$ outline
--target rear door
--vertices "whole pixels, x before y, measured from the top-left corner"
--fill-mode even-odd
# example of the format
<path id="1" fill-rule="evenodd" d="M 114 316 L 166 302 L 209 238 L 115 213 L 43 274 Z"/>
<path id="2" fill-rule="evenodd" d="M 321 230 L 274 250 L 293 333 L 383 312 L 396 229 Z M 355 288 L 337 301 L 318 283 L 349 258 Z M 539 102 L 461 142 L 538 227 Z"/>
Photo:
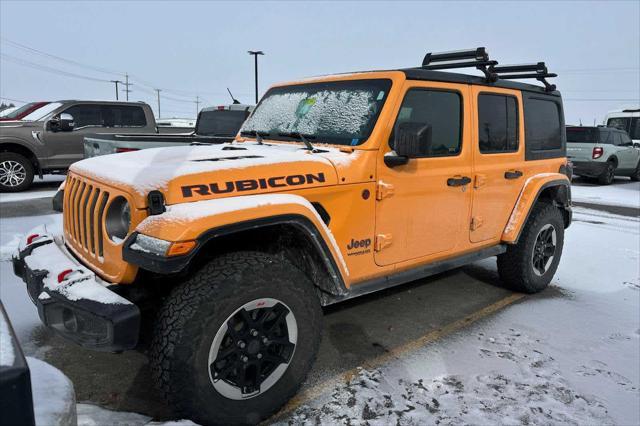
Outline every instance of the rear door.
<path id="1" fill-rule="evenodd" d="M 472 98 L 476 105 L 475 110 L 473 138 L 474 172 L 472 216 L 470 228 L 470 242 L 475 243 L 499 239 L 504 229 L 526 179 L 524 165 L 524 146 L 522 142 L 524 130 L 522 123 L 522 102 L 520 92 L 512 90 L 474 86 L 472 90 Z"/>
<path id="2" fill-rule="evenodd" d="M 626 133 L 619 132 L 615 132 L 614 135 L 615 136 L 614 143 L 617 147 L 618 151 L 616 154 L 618 158 L 618 169 L 622 169 L 626 171 L 634 170 L 638 163 L 638 159 L 640 156 L 640 150 L 633 147 L 633 142 Z"/>

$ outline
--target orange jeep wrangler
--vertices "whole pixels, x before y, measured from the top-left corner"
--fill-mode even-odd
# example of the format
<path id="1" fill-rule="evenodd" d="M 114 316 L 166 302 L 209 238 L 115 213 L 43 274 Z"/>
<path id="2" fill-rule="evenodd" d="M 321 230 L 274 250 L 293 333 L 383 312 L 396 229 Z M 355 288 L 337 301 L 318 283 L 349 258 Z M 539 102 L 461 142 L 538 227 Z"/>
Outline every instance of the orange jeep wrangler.
<path id="1" fill-rule="evenodd" d="M 561 96 L 545 78 L 551 77 L 544 64 L 501 66 L 480 49 L 426 55 L 421 67 L 326 76 L 273 86 L 268 90 L 233 142 L 219 145 L 161 148 L 93 158 L 75 163 L 68 174 L 63 204 L 64 234 L 57 237 L 40 228 L 27 236 L 14 260 L 15 273 L 22 277 L 44 323 L 72 341 L 92 350 L 128 351 L 149 340 L 152 367 L 160 388 L 179 414 L 207 424 L 255 423 L 277 411 L 297 390 L 313 364 L 321 337 L 323 306 L 411 281 L 496 255 L 500 278 L 512 290 L 530 293 L 541 291 L 550 283 L 560 261 L 565 229 L 571 222 L 570 182 L 566 175 L 564 119 Z M 468 67 L 480 69 L 484 77 L 437 71 Z M 530 77 L 545 83 L 539 86 L 511 81 Z"/>

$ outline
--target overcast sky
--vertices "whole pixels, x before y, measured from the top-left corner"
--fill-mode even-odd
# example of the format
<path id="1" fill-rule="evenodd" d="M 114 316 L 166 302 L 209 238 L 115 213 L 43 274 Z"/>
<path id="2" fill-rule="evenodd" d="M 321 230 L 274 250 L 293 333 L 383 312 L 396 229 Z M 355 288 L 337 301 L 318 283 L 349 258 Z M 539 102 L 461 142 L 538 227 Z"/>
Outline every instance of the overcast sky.
<path id="1" fill-rule="evenodd" d="M 162 88 L 162 116 L 195 116 L 195 96 L 200 95 L 206 105 L 228 103 L 227 86 L 241 102 L 253 102 L 253 61 L 246 50 L 263 50 L 267 55 L 260 57 L 260 93 L 275 82 L 322 74 L 360 70 L 418 66 L 426 52 L 486 46 L 492 57 L 504 64 L 545 60 L 551 71 L 561 75 L 555 81 L 565 100 L 567 123 L 602 121 L 607 110 L 640 103 L 640 1 L 564 2 L 339 2 L 317 3 L 289 2 L 104 2 L 38 2 L 1 0 L 0 5 L 1 63 L 0 74 L 0 97 L 26 101 L 65 99 L 115 99 L 114 83 L 76 78 L 58 71 L 101 80 L 123 80 L 123 76 L 78 66 L 16 46 L 12 42 L 102 70 L 131 74 L 131 100 L 145 100 L 155 106 L 154 88 Z"/>

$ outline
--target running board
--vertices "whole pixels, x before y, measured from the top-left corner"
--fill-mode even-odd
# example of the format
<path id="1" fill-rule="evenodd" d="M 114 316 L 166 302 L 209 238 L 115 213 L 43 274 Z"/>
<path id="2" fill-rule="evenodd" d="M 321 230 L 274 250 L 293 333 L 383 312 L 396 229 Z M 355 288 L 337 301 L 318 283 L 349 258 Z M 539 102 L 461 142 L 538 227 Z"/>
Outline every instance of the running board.
<path id="1" fill-rule="evenodd" d="M 431 276 L 481 260 L 504 253 L 507 249 L 506 245 L 498 245 L 487 248 L 466 254 L 453 258 L 438 261 L 399 273 L 354 284 L 344 296 L 332 296 L 324 300 L 324 306 L 372 293 L 381 290 L 386 289 Z"/>

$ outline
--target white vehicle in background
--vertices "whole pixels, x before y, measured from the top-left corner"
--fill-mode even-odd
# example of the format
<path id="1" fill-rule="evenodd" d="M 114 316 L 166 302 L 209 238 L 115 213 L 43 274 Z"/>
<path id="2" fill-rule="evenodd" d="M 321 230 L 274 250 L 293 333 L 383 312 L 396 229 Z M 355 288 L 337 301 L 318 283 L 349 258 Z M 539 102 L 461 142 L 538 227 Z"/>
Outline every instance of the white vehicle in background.
<path id="1" fill-rule="evenodd" d="M 18 109 L 18 107 L 9 107 L 0 111 L 0 117 L 4 117 L 9 114 Z"/>
<path id="2" fill-rule="evenodd" d="M 629 108 L 612 111 L 605 116 L 604 124 L 608 127 L 612 127 L 626 131 L 632 140 L 635 147 L 640 148 L 640 107 L 633 108 Z"/>
<path id="3" fill-rule="evenodd" d="M 164 131 L 166 134 L 170 129 L 172 134 L 175 129 L 175 132 L 181 132 L 188 133 L 192 132 L 195 128 L 196 123 L 196 119 L 192 118 L 165 118 L 161 119 L 157 119 L 156 124 L 158 128 L 169 129 Z"/>

